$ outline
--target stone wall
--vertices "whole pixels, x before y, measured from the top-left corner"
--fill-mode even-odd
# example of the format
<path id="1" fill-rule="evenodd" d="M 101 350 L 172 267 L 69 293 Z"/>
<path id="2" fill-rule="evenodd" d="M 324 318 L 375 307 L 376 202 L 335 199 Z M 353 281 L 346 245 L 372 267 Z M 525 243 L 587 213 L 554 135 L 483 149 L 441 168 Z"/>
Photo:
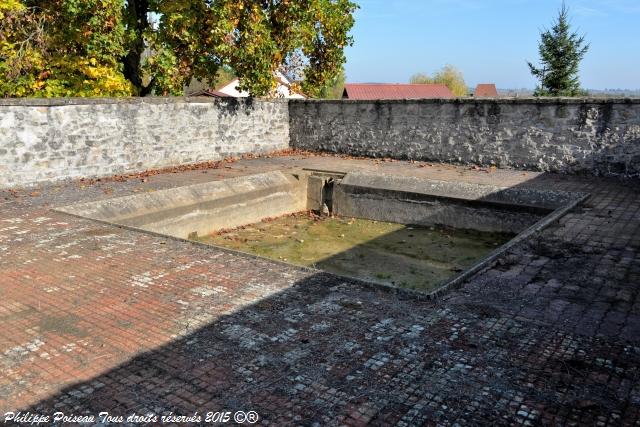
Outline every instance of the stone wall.
<path id="1" fill-rule="evenodd" d="M 383 101 L 218 100 L 207 98 L 130 98 L 125 99 L 8 99 L 0 100 L 0 188 L 21 186 L 75 177 L 102 176 L 218 159 L 248 153 L 265 153 L 290 147 L 377 157 L 388 157 L 474 164 L 571 173 L 640 176 L 640 99 L 474 99 Z"/>
<path id="2" fill-rule="evenodd" d="M 622 99 L 465 99 L 451 100 L 357 101 L 290 101 L 289 108 L 291 146 L 297 148 L 367 156 L 477 164 L 557 172 L 640 176 L 640 100 Z"/>
<path id="3" fill-rule="evenodd" d="M 233 100 L 216 100 L 209 98 L 132 98 L 126 99 L 60 99 L 56 100 L 10 99 L 0 100 L 0 188 L 19 186 L 74 177 L 102 176 L 218 159 L 248 153 L 264 153 L 287 148 L 289 144 L 287 101 L 270 102 Z"/>

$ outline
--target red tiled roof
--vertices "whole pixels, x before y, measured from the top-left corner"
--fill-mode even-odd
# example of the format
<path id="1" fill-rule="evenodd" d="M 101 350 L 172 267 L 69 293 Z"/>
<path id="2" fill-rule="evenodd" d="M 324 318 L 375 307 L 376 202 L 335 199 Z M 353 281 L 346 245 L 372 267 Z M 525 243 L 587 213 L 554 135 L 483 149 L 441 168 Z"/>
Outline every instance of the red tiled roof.
<path id="1" fill-rule="evenodd" d="M 396 99 L 413 99 L 436 98 L 453 98 L 454 96 L 448 87 L 443 84 L 394 84 L 371 83 L 367 84 L 345 84 L 343 98 L 361 100 Z"/>
<path id="2" fill-rule="evenodd" d="M 498 93 L 495 84 L 478 84 L 474 92 L 474 96 L 477 97 L 498 97 Z"/>

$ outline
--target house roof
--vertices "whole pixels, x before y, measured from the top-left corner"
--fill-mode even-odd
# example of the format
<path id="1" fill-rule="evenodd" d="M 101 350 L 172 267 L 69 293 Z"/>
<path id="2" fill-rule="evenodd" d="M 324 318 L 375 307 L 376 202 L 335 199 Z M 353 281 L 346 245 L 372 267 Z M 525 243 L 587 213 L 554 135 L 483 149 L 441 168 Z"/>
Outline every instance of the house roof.
<path id="1" fill-rule="evenodd" d="M 454 98 L 453 94 L 447 86 L 443 84 L 394 84 L 374 83 L 358 84 L 345 84 L 345 88 L 343 94 L 343 98 L 365 100 L 390 99 L 413 99 L 436 98 Z"/>
<path id="2" fill-rule="evenodd" d="M 235 82 L 235 85 L 233 86 L 237 86 L 239 84 L 239 80 L 237 77 L 233 77 L 225 82 L 220 84 L 216 86 L 215 91 L 219 91 L 224 88 Z"/>
<path id="3" fill-rule="evenodd" d="M 495 84 L 478 84 L 475 89 L 474 94 L 475 97 L 498 97 L 498 93 Z"/>
<path id="4" fill-rule="evenodd" d="M 222 98 L 226 97 L 230 97 L 231 96 L 227 94 L 213 89 L 204 89 L 206 90 L 201 90 L 190 94 L 187 96 L 206 96 Z"/>
<path id="5" fill-rule="evenodd" d="M 301 92 L 293 89 L 292 84 L 281 72 L 275 72 L 274 76 L 276 80 L 281 86 L 286 87 L 289 91 L 290 97 L 294 97 L 291 95 L 298 95 L 303 98 L 307 98 L 307 96 Z M 234 90 L 238 86 L 240 81 L 238 77 L 234 77 L 226 82 L 217 86 L 215 90 L 210 91 L 221 93 L 225 96 L 237 96 L 228 94 L 224 91 L 231 86 Z"/>

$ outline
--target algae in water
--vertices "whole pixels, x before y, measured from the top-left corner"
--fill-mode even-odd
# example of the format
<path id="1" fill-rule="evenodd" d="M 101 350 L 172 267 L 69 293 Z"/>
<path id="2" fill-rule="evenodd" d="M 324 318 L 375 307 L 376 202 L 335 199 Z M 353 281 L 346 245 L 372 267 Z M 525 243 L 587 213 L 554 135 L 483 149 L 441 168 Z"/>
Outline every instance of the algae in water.
<path id="1" fill-rule="evenodd" d="M 421 227 L 361 219 L 317 216 L 311 213 L 297 213 L 211 234 L 197 239 L 202 242 L 221 246 L 297 265 L 312 267 L 334 273 L 416 290 L 428 291 L 458 272 L 464 270 L 513 237 L 511 233 L 493 233 L 438 227 Z"/>

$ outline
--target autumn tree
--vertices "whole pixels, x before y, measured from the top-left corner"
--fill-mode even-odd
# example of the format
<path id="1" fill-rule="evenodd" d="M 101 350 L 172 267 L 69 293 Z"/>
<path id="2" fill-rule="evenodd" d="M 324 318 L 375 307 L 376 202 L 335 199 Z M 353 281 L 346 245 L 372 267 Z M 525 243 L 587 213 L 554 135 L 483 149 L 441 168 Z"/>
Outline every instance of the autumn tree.
<path id="1" fill-rule="evenodd" d="M 318 94 L 318 98 L 327 99 L 341 99 L 343 94 L 346 80 L 346 74 L 343 67 L 338 74 L 333 78 L 328 81 L 324 86 L 322 86 Z"/>
<path id="2" fill-rule="evenodd" d="M 558 14 L 557 19 L 550 30 L 545 30 L 541 35 L 539 50 L 541 66 L 536 68 L 530 61 L 528 65 L 533 76 L 540 80 L 534 95 L 539 96 L 578 96 L 584 93 L 580 88 L 578 72 L 580 62 L 588 51 L 589 45 L 585 43 L 585 38 L 571 31 L 567 7 L 563 4 Z"/>
<path id="3" fill-rule="evenodd" d="M 0 4 L 0 96 L 39 96 L 43 97 L 64 96 L 98 96 L 107 95 L 116 96 L 129 95 L 134 92 L 132 84 L 124 78 L 120 61 L 126 52 L 127 36 L 121 17 L 121 0 L 55 0 L 33 1 L 2 0 Z"/>
<path id="4" fill-rule="evenodd" d="M 428 84 L 432 83 L 432 79 L 426 74 L 422 73 L 417 73 L 413 75 L 412 75 L 410 79 L 409 83 L 414 84 Z"/>
<path id="5" fill-rule="evenodd" d="M 14 74 L 0 76 L 0 96 L 103 96 L 160 94 L 182 94 L 183 89 L 192 79 L 214 81 L 220 69 L 231 69 L 240 79 L 240 88 L 258 96 L 268 95 L 277 87 L 273 72 L 287 67 L 294 61 L 298 62 L 301 90 L 310 95 L 317 95 L 327 83 L 338 76 L 345 61 L 343 49 L 353 41 L 348 33 L 354 23 L 353 13 L 357 5 L 348 0 L 155 0 L 2 0 L 0 11 L 3 15 L 0 39 L 0 70 L 17 70 Z M 151 22 L 150 17 L 157 17 L 157 22 Z"/>
<path id="6" fill-rule="evenodd" d="M 464 96 L 468 95 L 468 88 L 466 84 L 462 73 L 452 65 L 447 65 L 435 73 L 432 79 L 432 83 L 438 83 L 446 85 L 452 92 L 456 96 Z"/>
<path id="7" fill-rule="evenodd" d="M 410 79 L 410 83 L 415 84 L 443 84 L 448 87 L 455 96 L 464 96 L 468 95 L 468 88 L 466 84 L 462 73 L 458 69 L 451 65 L 447 65 L 440 70 L 439 70 L 431 77 L 423 73 L 414 74 Z"/>

